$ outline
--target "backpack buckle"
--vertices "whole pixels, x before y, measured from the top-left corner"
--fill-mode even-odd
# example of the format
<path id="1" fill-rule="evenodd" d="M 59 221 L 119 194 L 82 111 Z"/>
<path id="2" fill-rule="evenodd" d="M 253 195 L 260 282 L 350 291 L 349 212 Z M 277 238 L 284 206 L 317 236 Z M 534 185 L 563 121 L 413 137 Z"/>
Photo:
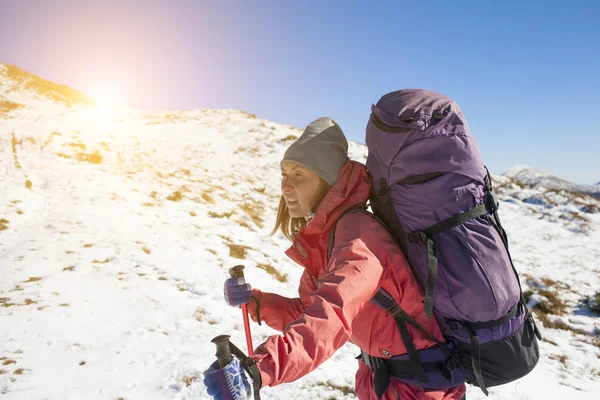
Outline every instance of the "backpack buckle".
<path id="1" fill-rule="evenodd" d="M 489 205 L 491 209 L 492 213 L 498 210 L 500 205 L 496 195 L 494 191 L 491 189 L 489 189 L 488 191 L 489 197 L 490 195 L 489 199 L 491 204 Z"/>
<path id="2" fill-rule="evenodd" d="M 428 235 L 425 233 L 421 231 L 415 231 L 417 232 L 412 232 L 408 234 L 408 239 L 410 243 L 414 244 L 418 244 L 423 243 L 428 239 Z"/>
<path id="3" fill-rule="evenodd" d="M 460 366 L 455 359 L 451 357 L 447 361 L 443 363 L 441 371 L 442 375 L 450 382 L 453 382 L 454 376 L 454 371 L 456 371 Z"/>
<path id="4" fill-rule="evenodd" d="M 464 325 L 461 322 L 453 320 L 449 320 L 451 321 L 447 321 L 448 325 L 451 330 L 456 332 L 457 331 L 464 329 Z"/>
<path id="5" fill-rule="evenodd" d="M 380 188 L 378 192 L 377 193 L 378 198 L 382 201 L 384 202 L 388 202 L 389 200 L 389 187 L 385 178 L 381 178 L 380 181 Z"/>

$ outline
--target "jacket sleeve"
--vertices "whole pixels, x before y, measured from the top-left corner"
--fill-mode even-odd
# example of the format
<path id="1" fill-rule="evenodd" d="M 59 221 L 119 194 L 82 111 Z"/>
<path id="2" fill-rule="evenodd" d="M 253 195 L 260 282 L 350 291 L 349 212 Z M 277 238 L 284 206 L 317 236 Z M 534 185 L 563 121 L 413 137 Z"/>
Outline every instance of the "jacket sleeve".
<path id="1" fill-rule="evenodd" d="M 370 232 L 373 219 L 356 213 L 357 218 L 340 220 L 336 233 L 336 241 L 329 264 L 319 280 L 319 287 L 310 296 L 310 304 L 301 316 L 286 327 L 282 335 L 273 335 L 257 348 L 251 357 L 256 361 L 261 373 L 262 386 L 271 386 L 294 381 L 308 374 L 330 357 L 343 345 L 348 341 L 352 334 L 352 323 L 364 306 L 376 293 L 384 269 L 363 239 L 374 235 Z M 368 240 L 372 243 L 376 238 Z"/>
<path id="2" fill-rule="evenodd" d="M 256 300 L 252 300 L 247 307 L 248 313 L 254 322 L 258 322 L 257 313 L 257 308 L 259 309 L 260 321 L 264 321 L 269 327 L 281 332 L 293 321 L 299 318 L 310 303 L 310 292 L 306 292 L 305 288 L 314 286 L 306 269 L 300 279 L 299 292 L 299 297 L 295 298 L 290 298 L 271 293 L 261 291 L 257 289 L 253 289 L 253 296 Z M 257 305 L 257 300 L 260 305 Z"/>

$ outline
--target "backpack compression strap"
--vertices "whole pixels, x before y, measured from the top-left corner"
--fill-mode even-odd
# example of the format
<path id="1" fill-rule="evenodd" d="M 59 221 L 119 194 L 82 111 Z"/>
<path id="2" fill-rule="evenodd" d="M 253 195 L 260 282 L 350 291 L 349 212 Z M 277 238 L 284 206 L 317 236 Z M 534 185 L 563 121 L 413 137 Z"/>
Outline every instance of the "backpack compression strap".
<path id="1" fill-rule="evenodd" d="M 488 214 L 486 205 L 482 204 L 461 214 L 456 215 L 427 228 L 422 230 L 409 233 L 408 238 L 409 242 L 414 244 L 427 243 L 428 255 L 428 270 L 427 279 L 425 287 L 425 313 L 430 319 L 432 316 L 433 308 L 434 290 L 437 278 L 437 271 L 438 265 L 436 244 L 434 238 L 435 235 L 458 226 L 469 220 Z"/>

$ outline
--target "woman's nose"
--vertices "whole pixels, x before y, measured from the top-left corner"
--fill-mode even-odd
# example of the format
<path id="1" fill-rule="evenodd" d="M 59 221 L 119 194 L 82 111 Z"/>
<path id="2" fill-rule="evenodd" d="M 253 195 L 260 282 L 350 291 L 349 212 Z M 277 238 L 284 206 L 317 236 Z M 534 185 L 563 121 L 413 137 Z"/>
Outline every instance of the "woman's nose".
<path id="1" fill-rule="evenodd" d="M 281 183 L 281 189 L 283 193 L 285 193 L 291 191 L 293 187 L 287 179 L 283 179 Z"/>

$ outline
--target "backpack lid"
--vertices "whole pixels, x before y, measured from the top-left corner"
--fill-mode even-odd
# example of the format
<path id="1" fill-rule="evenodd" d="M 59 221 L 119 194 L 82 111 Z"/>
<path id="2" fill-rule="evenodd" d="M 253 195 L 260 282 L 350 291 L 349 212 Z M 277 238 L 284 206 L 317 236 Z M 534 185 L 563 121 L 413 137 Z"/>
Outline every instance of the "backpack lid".
<path id="1" fill-rule="evenodd" d="M 460 116 L 464 126 L 467 127 L 467 122 L 458 104 L 448 97 L 444 95 L 429 90 L 417 89 L 404 89 L 389 93 L 381 97 L 377 104 L 372 106 L 371 111 L 376 114 L 385 124 L 396 127 L 407 127 L 411 129 L 424 129 L 430 125 L 429 122 L 431 118 L 440 119 L 452 112 Z"/>

